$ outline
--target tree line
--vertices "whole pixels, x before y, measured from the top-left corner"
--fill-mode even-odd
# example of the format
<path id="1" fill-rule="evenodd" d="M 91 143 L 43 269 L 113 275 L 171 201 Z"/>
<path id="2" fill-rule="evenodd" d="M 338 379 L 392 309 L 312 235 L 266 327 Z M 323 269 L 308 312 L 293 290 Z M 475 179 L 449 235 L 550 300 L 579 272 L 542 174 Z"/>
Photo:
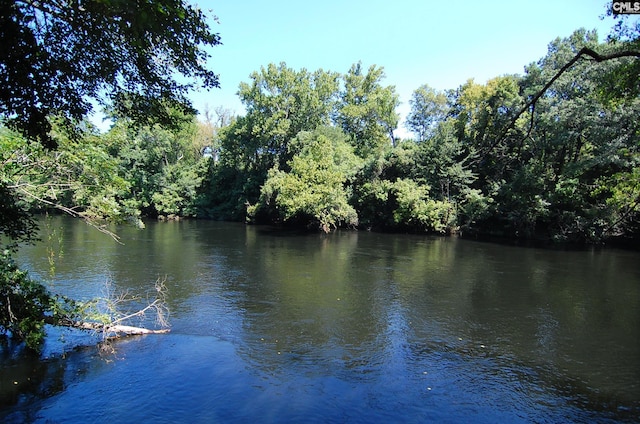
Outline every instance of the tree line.
<path id="1" fill-rule="evenodd" d="M 575 57 L 582 50 L 606 52 L 637 48 L 638 37 L 600 42 L 595 31 L 577 30 L 569 37 L 552 40 L 546 56 L 526 66 L 523 75 L 500 75 L 483 84 L 469 80 L 456 89 L 437 91 L 425 83 L 413 92 L 405 125 L 414 138 L 397 139 L 399 98 L 393 86 L 385 85 L 384 68 L 356 63 L 346 72 L 295 70 L 283 63 L 264 66 L 240 85 L 238 94 L 247 112 L 242 116 L 234 116 L 221 106 L 199 118 L 167 105 L 164 113 L 177 125 L 141 125 L 136 121 L 113 112 L 114 126 L 102 135 L 85 122 L 81 138 L 72 136 L 51 117 L 55 151 L 5 128 L 0 137 L 3 181 L 31 211 L 55 207 L 76 215 L 141 222 L 141 217 L 190 217 L 298 226 L 325 231 L 343 227 L 393 231 L 476 234 L 582 243 L 638 238 L 640 205 L 639 144 L 640 127 L 639 66 L 637 57 L 625 56 L 603 61 Z"/>

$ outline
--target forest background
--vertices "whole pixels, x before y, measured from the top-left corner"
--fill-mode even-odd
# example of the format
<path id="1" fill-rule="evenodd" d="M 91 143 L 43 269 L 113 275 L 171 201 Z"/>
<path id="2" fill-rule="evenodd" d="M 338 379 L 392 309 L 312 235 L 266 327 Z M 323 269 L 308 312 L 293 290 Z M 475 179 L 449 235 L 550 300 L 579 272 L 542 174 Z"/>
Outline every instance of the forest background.
<path id="1" fill-rule="evenodd" d="M 601 42 L 596 31 L 578 30 L 568 37 L 552 40 L 544 57 L 524 67 L 524 74 L 504 74 L 480 83 L 470 79 L 456 88 L 440 90 L 425 84 L 415 88 L 407 105 L 402 105 L 395 86 L 386 84 L 384 67 L 356 62 L 346 72 L 295 69 L 283 62 L 264 65 L 238 86 L 237 97 L 244 112 L 239 116 L 229 107 L 219 105 L 196 116 L 193 110 L 168 101 L 148 113 L 164 116 L 153 123 L 145 117 L 145 105 L 108 106 L 101 112 L 110 128 L 99 130 L 86 116 L 70 128 L 68 116 L 51 114 L 41 126 L 49 130 L 44 143 L 9 123 L 0 132 L 1 187 L 7 196 L 17 196 L 18 209 L 31 213 L 56 210 L 91 219 L 125 220 L 142 226 L 142 218 L 172 219 L 189 217 L 287 225 L 327 231 L 340 227 L 395 231 L 489 235 L 582 243 L 638 239 L 639 184 L 638 179 L 638 60 L 634 54 L 602 62 L 587 54 L 565 69 L 584 48 L 603 54 L 638 48 L 638 20 L 617 17 L 618 26 Z M 398 35 L 394 31 L 376 49 L 387 51 Z M 214 48 L 226 48 L 214 37 Z M 559 75 L 550 87 L 544 85 Z"/>
<path id="2" fill-rule="evenodd" d="M 34 213 L 57 211 L 84 218 L 102 231 L 112 221 L 144 226 L 143 218 L 166 219 L 199 218 L 273 224 L 326 232 L 341 228 L 444 234 L 483 235 L 562 242 L 595 243 L 621 241 L 637 246 L 640 232 L 640 20 L 618 15 L 607 39 L 600 40 L 595 30 L 579 29 L 569 36 L 550 41 L 546 56 L 525 66 L 523 74 L 504 74 L 480 83 L 470 79 L 456 88 L 440 90 L 423 83 L 413 91 L 405 121 L 401 122 L 396 87 L 386 84 L 384 67 L 356 62 L 345 71 L 294 69 L 284 62 L 265 64 L 239 84 L 237 95 L 246 113 L 238 115 L 221 106 L 197 116 L 187 97 L 197 79 L 204 88 L 219 87 L 219 76 L 209 69 L 207 48 L 221 45 L 220 35 L 212 32 L 203 10 L 182 2 L 140 2 L 135 5 L 114 1 L 87 2 L 70 9 L 56 3 L 24 0 L 0 4 L 0 77 L 0 164 L 0 233 L 4 245 L 0 257 L 0 330 L 36 348 L 43 341 L 45 324 L 73 325 L 102 317 L 88 313 L 92 304 L 56 297 L 18 268 L 10 255 L 36 235 Z M 87 119 L 91 99 L 99 101 L 112 125 L 104 132 Z M 411 136 L 397 136 L 401 124 Z"/>
<path id="3" fill-rule="evenodd" d="M 501 75 L 481 84 L 470 80 L 455 89 L 439 91 L 425 84 L 414 90 L 405 124 L 400 122 L 396 88 L 385 84 L 384 67 L 355 63 L 344 73 L 321 70 L 292 69 L 284 63 L 264 65 L 239 86 L 238 95 L 247 112 L 241 117 L 221 106 L 198 117 L 169 107 L 168 114 L 178 126 L 139 125 L 132 119 L 107 111 L 114 124 L 104 133 L 85 120 L 80 134 L 69 134 L 51 118 L 57 149 L 53 151 L 6 128 L 0 133 L 0 156 L 3 181 L 19 195 L 21 203 L 33 213 L 59 209 L 75 215 L 140 223 L 143 217 L 166 219 L 189 217 L 301 226 L 326 231 L 340 227 L 395 231 L 478 234 L 577 242 L 638 238 L 640 206 L 638 60 L 632 57 L 597 62 L 585 56 L 564 72 L 532 107 L 515 119 L 517 112 L 584 47 L 604 53 L 617 49 L 616 43 L 638 43 L 637 31 L 634 39 L 618 33 L 618 41 L 599 41 L 596 31 L 581 30 L 550 42 L 547 55 L 526 66 L 524 75 Z M 399 139 L 395 134 L 402 123 L 412 133 L 412 138 Z"/>

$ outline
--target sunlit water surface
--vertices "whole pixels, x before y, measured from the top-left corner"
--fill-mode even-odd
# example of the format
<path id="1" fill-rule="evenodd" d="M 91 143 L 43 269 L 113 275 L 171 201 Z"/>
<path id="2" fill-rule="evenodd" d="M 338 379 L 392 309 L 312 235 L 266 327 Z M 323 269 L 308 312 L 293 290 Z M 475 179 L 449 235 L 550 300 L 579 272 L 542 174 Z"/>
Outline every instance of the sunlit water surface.
<path id="1" fill-rule="evenodd" d="M 83 299 L 104 295 L 108 280 L 114 292 L 146 293 L 158 278 L 166 280 L 172 333 L 131 338 L 115 342 L 116 353 L 100 355 L 91 336 L 52 329 L 41 358 L 6 343 L 0 347 L 0 422 L 93 423 L 148 422 L 160 423 L 299 422 L 524 422 L 639 422 L 640 414 L 640 253 L 602 248 L 576 251 L 515 247 L 450 238 L 343 231 L 327 235 L 299 234 L 237 224 L 195 221 L 151 223 L 142 231 L 127 227 L 117 228 L 123 246 L 79 221 L 55 218 L 45 221 L 42 243 L 22 249 L 18 261 L 56 292 Z"/>

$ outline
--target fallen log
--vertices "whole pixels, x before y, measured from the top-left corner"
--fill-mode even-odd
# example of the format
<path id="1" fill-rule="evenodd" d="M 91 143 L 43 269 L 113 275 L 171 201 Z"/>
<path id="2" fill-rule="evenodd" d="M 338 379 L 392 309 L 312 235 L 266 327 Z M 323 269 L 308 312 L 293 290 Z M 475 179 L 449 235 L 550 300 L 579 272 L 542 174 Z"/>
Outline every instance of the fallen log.
<path id="1" fill-rule="evenodd" d="M 105 324 L 97 322 L 62 320 L 54 320 L 53 317 L 46 317 L 44 321 L 48 324 L 67 327 L 74 328 L 102 333 L 105 338 L 117 338 L 122 336 L 126 336 L 150 334 L 162 334 L 169 333 L 170 329 L 166 328 L 160 329 L 149 329 L 142 327 L 114 324 Z"/>
<path id="2" fill-rule="evenodd" d="M 163 329 L 157 329 L 157 330 L 131 326 L 119 325 L 108 327 L 106 331 L 110 333 L 112 332 L 118 334 L 132 335 L 151 334 L 162 334 L 169 333 L 170 329 L 167 328 Z"/>

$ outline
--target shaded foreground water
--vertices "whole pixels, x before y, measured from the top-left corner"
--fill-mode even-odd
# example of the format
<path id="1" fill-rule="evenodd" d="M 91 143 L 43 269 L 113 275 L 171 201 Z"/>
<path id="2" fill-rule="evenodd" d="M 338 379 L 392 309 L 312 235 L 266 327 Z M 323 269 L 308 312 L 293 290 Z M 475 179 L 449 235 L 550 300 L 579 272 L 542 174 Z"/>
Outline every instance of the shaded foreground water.
<path id="1" fill-rule="evenodd" d="M 100 356 L 88 337 L 68 332 L 52 332 L 43 358 L 31 357 L 6 343 L 0 349 L 0 422 L 118 423 L 123 422 L 223 422 L 640 422 L 640 253 L 616 250 L 564 251 L 514 247 L 449 238 L 352 232 L 303 235 L 238 224 L 192 221 L 149 224 L 145 231 L 119 227 L 123 246 L 76 220 L 53 218 L 41 244 L 23 249 L 19 259 L 34 275 L 49 282 L 53 291 L 86 299 L 101 294 L 108 279 L 116 290 L 143 293 L 160 277 L 168 279 L 171 334 L 131 338 L 115 343 L 116 355 Z M 70 349 L 79 342 L 88 347 Z"/>

